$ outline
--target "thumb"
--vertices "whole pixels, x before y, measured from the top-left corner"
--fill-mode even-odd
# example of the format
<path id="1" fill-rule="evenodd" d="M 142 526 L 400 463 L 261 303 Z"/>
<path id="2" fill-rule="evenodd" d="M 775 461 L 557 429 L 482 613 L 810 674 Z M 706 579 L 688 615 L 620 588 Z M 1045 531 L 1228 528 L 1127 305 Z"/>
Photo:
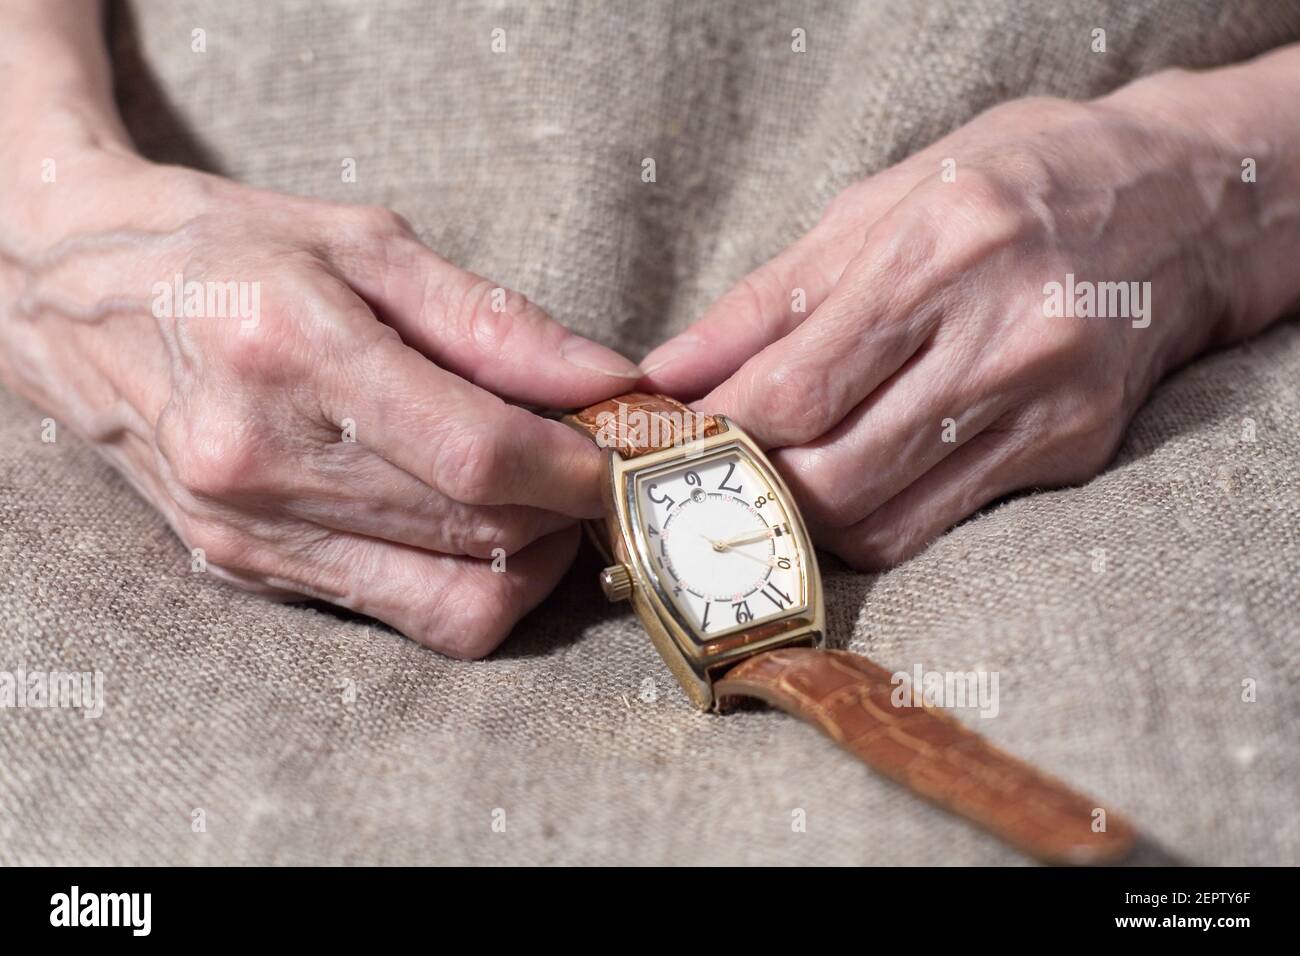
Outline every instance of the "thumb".
<path id="1" fill-rule="evenodd" d="M 522 295 L 450 264 L 413 238 L 393 240 L 380 261 L 360 275 L 344 276 L 384 322 L 396 330 L 404 342 L 447 370 L 508 400 L 550 408 L 570 408 L 588 405 L 630 389 L 643 374 L 636 364 L 609 348 L 568 330 Z"/>
<path id="2" fill-rule="evenodd" d="M 640 362 L 646 376 L 639 387 L 691 400 L 705 395 L 733 375 L 747 360 L 794 330 L 825 301 L 847 267 L 861 249 L 868 231 L 914 184 L 918 163 L 931 161 L 933 149 L 884 172 L 855 184 L 836 195 L 813 230 L 743 279 L 715 303 L 701 319 L 683 333 L 655 349 Z"/>
<path id="3" fill-rule="evenodd" d="M 705 315 L 679 335 L 654 349 L 640 362 L 646 376 L 640 386 L 641 390 L 667 393 L 687 400 L 703 396 L 731 376 L 750 358 L 797 327 L 827 297 L 843 267 L 836 250 L 827 247 L 815 230 L 738 282 L 709 308 Z"/>

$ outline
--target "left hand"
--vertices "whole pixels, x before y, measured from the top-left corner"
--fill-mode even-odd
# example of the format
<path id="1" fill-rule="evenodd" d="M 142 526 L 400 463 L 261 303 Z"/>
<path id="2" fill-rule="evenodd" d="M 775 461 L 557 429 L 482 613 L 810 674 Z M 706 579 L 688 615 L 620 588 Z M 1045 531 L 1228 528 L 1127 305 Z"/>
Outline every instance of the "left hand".
<path id="1" fill-rule="evenodd" d="M 1214 245 L 1223 213 L 1242 204 L 1239 159 L 1219 152 L 1209 133 L 1159 115 L 1159 75 L 1138 91 L 1132 110 L 1118 97 L 1086 104 L 1049 99 L 1020 100 L 995 108 L 914 157 L 839 194 L 814 230 L 738 284 L 685 333 L 646 356 L 643 388 L 700 399 L 697 409 L 731 416 L 768 449 L 799 500 L 818 541 L 858 568 L 888 567 L 920 551 L 930 540 L 983 505 L 1016 489 L 1084 482 L 1108 463 L 1133 415 L 1163 373 L 1207 346 L 1220 316 L 1234 309 L 1236 276 Z M 1048 317 L 1048 283 L 1067 284 L 1067 273 L 1079 284 L 1138 283 L 1125 315 L 1103 318 Z M 798 289 L 806 296 L 806 311 L 793 311 Z"/>

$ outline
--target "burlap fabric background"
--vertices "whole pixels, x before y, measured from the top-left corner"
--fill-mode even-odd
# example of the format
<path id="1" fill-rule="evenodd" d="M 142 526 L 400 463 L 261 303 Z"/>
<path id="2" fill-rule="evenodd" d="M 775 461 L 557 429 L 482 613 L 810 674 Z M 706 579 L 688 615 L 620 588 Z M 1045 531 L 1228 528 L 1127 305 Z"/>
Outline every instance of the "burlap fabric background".
<path id="1" fill-rule="evenodd" d="M 188 553 L 122 480 L 65 430 L 53 446 L 39 442 L 41 411 L 0 395 L 0 667 L 105 671 L 108 709 L 98 721 L 60 710 L 0 712 L 0 861 L 8 863 L 1011 863 L 1019 857 L 878 779 L 794 719 L 759 710 L 721 719 L 692 712 L 629 612 L 599 600 L 590 555 L 490 661 L 450 662 L 364 620 L 246 597 L 189 570 Z M 997 101 L 1033 92 L 1086 98 L 1160 66 L 1225 64 L 1300 37 L 1298 2 L 942 2 L 473 4 L 249 3 L 150 2 L 118 7 L 113 33 L 122 106 L 141 147 L 154 157 L 197 164 L 262 187 L 395 206 L 444 256 L 527 293 L 563 321 L 635 357 L 697 316 L 712 297 L 809 226 L 837 188 L 903 157 Z M 1244 347 L 1203 360 L 1166 383 L 1136 422 L 1117 463 L 1084 488 L 1018 497 L 963 525 L 905 566 L 873 578 L 824 560 L 832 637 L 892 667 L 999 671 L 1001 715 L 971 722 L 997 742 L 1101 797 L 1189 860 L 1216 863 L 1300 863 L 1297 583 L 1300 578 L 1300 328 L 1292 321 Z M 639 181 L 644 156 L 657 158 L 658 184 Z M 1094 26 L 1107 29 L 1108 53 L 1088 51 Z M 342 158 L 357 159 L 358 183 L 340 182 Z M 208 53 L 190 52 L 193 28 L 207 30 Z M 507 53 L 489 51 L 492 28 L 506 29 Z M 807 30 L 808 53 L 790 52 L 793 28 Z M 807 833 L 791 832 L 794 809 L 807 811 Z M 1240 699 L 1246 678 L 1257 681 L 1257 702 Z M 204 810 L 207 832 L 191 832 L 194 810 Z M 505 810 L 506 832 L 492 832 L 495 809 Z"/>

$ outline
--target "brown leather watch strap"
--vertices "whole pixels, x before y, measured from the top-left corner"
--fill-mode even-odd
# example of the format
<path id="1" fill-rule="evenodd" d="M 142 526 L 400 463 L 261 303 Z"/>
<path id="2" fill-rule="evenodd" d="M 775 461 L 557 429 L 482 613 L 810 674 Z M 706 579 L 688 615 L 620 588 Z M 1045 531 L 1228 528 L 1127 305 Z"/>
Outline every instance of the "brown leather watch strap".
<path id="1" fill-rule="evenodd" d="M 695 412 L 680 402 L 662 395 L 632 392 L 602 402 L 565 417 L 564 421 L 590 434 L 601 447 L 615 448 L 624 458 L 632 458 L 652 452 L 684 444 L 717 434 L 723 426 L 716 417 Z"/>
<path id="2" fill-rule="evenodd" d="M 1131 853 L 1137 838 L 1134 830 L 1116 815 L 1105 813 L 1105 831 L 1095 833 L 1093 826 L 1097 804 L 1002 751 L 939 710 L 922 705 L 918 693 L 910 706 L 895 706 L 891 698 L 897 687 L 888 671 L 860 655 L 845 652 L 786 647 L 747 658 L 714 683 L 717 699 L 738 696 L 756 697 L 812 723 L 868 765 L 927 799 L 981 826 L 1026 853 L 1051 863 L 1095 864 L 1116 862 Z"/>

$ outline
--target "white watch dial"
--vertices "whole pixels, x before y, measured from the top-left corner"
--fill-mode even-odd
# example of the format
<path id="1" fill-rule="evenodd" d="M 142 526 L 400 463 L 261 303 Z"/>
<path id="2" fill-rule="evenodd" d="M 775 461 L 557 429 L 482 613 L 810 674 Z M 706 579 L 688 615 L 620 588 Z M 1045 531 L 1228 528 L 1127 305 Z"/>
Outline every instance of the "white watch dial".
<path id="1" fill-rule="evenodd" d="M 681 617 L 703 638 L 780 617 L 806 608 L 805 574 L 795 525 L 774 488 L 743 452 L 730 450 L 636 478 L 635 492 L 640 530 L 648 561 L 666 597 L 674 603 Z"/>

